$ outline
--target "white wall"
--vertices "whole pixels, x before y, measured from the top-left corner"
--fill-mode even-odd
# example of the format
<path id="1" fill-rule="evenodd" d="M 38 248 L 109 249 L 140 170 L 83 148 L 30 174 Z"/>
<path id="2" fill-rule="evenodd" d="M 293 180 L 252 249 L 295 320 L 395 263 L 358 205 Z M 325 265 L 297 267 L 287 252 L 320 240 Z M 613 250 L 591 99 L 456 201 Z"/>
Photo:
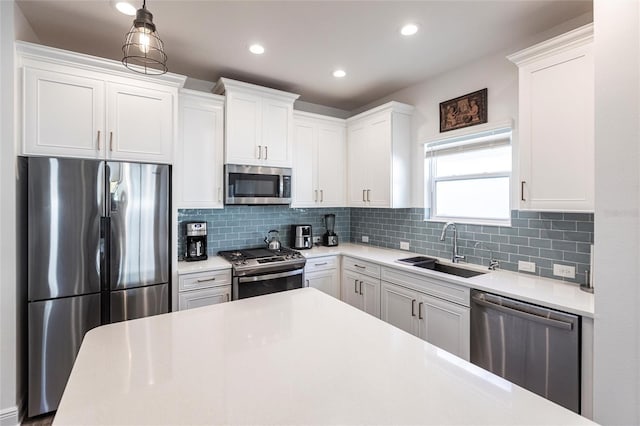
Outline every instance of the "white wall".
<path id="1" fill-rule="evenodd" d="M 640 425 L 640 172 L 640 3 L 636 0 L 594 0 L 595 62 L 595 154 L 596 159 L 595 178 L 595 239 L 596 243 L 594 273 L 595 299 L 594 360 L 594 419 L 601 424 Z"/>
<path id="2" fill-rule="evenodd" d="M 22 390 L 18 378 L 18 372 L 21 367 L 18 361 L 19 347 L 17 343 L 18 313 L 16 277 L 15 208 L 15 159 L 14 134 L 14 1 L 0 1 L 0 171 L 0 206 L 0 424 L 4 425 L 17 424 L 18 418 L 17 407 Z"/>

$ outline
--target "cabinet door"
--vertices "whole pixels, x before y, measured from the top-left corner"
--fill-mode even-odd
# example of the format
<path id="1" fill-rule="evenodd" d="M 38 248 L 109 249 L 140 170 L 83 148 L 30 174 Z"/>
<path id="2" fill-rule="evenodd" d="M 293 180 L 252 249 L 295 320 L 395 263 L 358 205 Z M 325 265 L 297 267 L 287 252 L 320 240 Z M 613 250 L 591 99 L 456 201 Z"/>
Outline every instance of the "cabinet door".
<path id="1" fill-rule="evenodd" d="M 370 278 L 365 276 L 361 276 L 360 291 L 362 294 L 363 302 L 363 310 L 368 313 L 380 319 L 380 303 L 381 285 L 379 279 Z"/>
<path id="2" fill-rule="evenodd" d="M 263 98 L 262 103 L 262 133 L 261 144 L 263 147 L 262 156 L 265 165 L 277 167 L 292 167 L 292 103 L 267 98 Z"/>
<path id="3" fill-rule="evenodd" d="M 591 46 L 588 45 L 541 60 L 520 70 L 520 162 L 522 187 L 521 208 L 536 210 L 581 211 L 593 211 L 594 173 L 594 69 Z"/>
<path id="4" fill-rule="evenodd" d="M 28 67 L 24 68 L 24 91 L 23 95 L 24 113 L 24 126 L 23 155 L 39 155 L 88 158 L 99 158 L 103 156 L 105 144 L 104 119 L 105 115 L 104 104 L 104 82 L 67 73 L 48 71 Z"/>
<path id="5" fill-rule="evenodd" d="M 158 89 L 140 87 L 110 82 L 107 86 L 107 125 L 108 135 L 107 146 L 108 157 L 115 160 L 136 161 L 155 163 L 172 163 L 173 149 L 174 116 L 173 112 L 175 93 Z"/>
<path id="6" fill-rule="evenodd" d="M 179 293 L 179 310 L 183 310 L 206 306 L 230 301 L 231 293 L 231 286 L 224 286 L 222 287 L 216 287 L 207 289 L 184 292 Z"/>
<path id="7" fill-rule="evenodd" d="M 319 196 L 319 207 L 343 207 L 347 205 L 346 200 L 346 152 L 345 129 L 343 126 L 339 126 L 319 125 L 317 135 L 317 174 L 318 178 L 317 189 L 320 191 Z"/>
<path id="8" fill-rule="evenodd" d="M 294 128 L 294 145 L 293 149 L 294 153 L 293 174 L 292 207 L 315 207 L 318 196 L 316 182 L 316 168 L 317 160 L 315 146 L 315 130 L 313 124 L 306 121 L 300 121 L 295 123 Z"/>
<path id="9" fill-rule="evenodd" d="M 381 319 L 409 333 L 416 335 L 418 334 L 418 299 L 417 292 L 386 282 L 382 282 L 381 293 Z"/>
<path id="10" fill-rule="evenodd" d="M 309 287 L 315 288 L 338 299 L 340 295 L 340 289 L 338 273 L 336 269 L 329 269 L 331 270 L 326 270 L 308 273 L 305 274 L 305 278 Z"/>
<path id="11" fill-rule="evenodd" d="M 361 310 L 364 310 L 364 303 L 362 295 L 360 295 L 360 287 L 361 275 L 350 271 L 343 271 L 341 283 L 341 293 L 342 297 L 341 300 Z"/>
<path id="12" fill-rule="evenodd" d="M 469 308 L 429 296 L 420 294 L 418 302 L 419 326 L 419 337 L 459 357 L 469 361 L 470 351 L 470 310 Z"/>
<path id="13" fill-rule="evenodd" d="M 369 156 L 373 153 L 367 152 L 366 137 L 367 137 L 364 122 L 351 125 L 348 131 L 347 149 L 348 153 L 348 163 L 347 167 L 348 175 L 348 201 L 350 207 L 363 207 L 367 206 L 366 198 L 367 180 L 369 164 Z"/>
<path id="14" fill-rule="evenodd" d="M 179 137 L 176 146 L 176 165 L 174 169 L 177 181 L 177 188 L 178 208 L 223 208 L 222 196 L 223 176 L 223 101 L 214 100 L 208 101 L 203 99 L 181 95 L 180 100 L 179 129 Z"/>
<path id="15" fill-rule="evenodd" d="M 383 113 L 373 119 L 367 123 L 366 132 L 367 172 L 367 204 L 372 207 L 390 207 L 391 205 L 391 135 L 391 118 L 389 113 Z"/>
<path id="16" fill-rule="evenodd" d="M 237 93 L 228 93 L 226 97 L 226 112 L 227 116 L 226 120 L 225 163 L 231 164 L 252 165 L 262 165 L 263 149 L 260 139 L 262 124 L 262 100 L 260 96 L 253 95 L 241 92 Z"/>

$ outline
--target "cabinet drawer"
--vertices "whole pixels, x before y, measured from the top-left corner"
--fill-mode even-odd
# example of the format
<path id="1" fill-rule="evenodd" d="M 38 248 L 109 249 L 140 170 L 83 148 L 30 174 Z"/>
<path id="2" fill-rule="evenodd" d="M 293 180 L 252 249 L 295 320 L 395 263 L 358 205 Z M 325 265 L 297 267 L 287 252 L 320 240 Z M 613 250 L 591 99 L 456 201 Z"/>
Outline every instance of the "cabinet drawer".
<path id="1" fill-rule="evenodd" d="M 344 269 L 350 270 L 376 278 L 380 278 L 380 265 L 366 261 L 361 260 L 348 257 L 343 257 L 343 265 Z"/>
<path id="2" fill-rule="evenodd" d="M 305 266 L 305 273 L 309 273 L 322 270 L 332 269 L 336 269 L 338 266 L 338 261 L 337 256 L 330 256 L 326 257 L 323 257 L 308 259 Z"/>
<path id="3" fill-rule="evenodd" d="M 466 306 L 470 306 L 470 289 L 466 287 L 457 285 L 420 275 L 408 273 L 394 269 L 382 267 L 381 280 L 404 286 L 436 297 Z"/>
<path id="4" fill-rule="evenodd" d="M 229 285 L 185 292 L 179 293 L 179 310 L 184 310 L 206 306 L 221 303 L 229 302 L 231 297 L 231 286 Z"/>
<path id="5" fill-rule="evenodd" d="M 231 284 L 231 269 L 226 269 L 226 270 L 192 273 L 180 276 L 179 281 L 179 291 L 183 291 L 204 288 L 214 287 Z"/>

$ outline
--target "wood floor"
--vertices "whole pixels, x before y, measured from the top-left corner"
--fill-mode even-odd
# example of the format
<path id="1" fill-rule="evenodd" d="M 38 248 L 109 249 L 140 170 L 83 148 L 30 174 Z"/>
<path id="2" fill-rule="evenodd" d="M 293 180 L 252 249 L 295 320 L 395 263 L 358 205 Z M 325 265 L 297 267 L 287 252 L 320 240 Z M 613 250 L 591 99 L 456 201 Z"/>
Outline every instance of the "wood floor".
<path id="1" fill-rule="evenodd" d="M 21 424 L 23 426 L 51 426 L 54 418 L 54 414 L 47 414 L 39 416 L 31 418 L 24 419 Z"/>

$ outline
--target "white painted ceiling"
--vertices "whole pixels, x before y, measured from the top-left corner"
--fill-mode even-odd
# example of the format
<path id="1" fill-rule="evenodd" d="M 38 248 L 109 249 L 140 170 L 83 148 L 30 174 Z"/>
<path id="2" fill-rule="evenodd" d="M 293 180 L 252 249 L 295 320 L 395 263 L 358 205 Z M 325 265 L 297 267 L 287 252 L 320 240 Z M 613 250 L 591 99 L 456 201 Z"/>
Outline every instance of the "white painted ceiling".
<path id="1" fill-rule="evenodd" d="M 215 81 L 222 76 L 264 85 L 301 94 L 301 100 L 350 111 L 398 90 L 481 57 L 513 46 L 516 41 L 523 40 L 568 20 L 592 11 L 592 0 L 407 1 L 231 1 L 147 0 L 147 9 L 153 13 L 158 32 L 165 44 L 170 71 L 203 80 Z M 42 44 L 113 59 L 121 60 L 121 44 L 134 18 L 118 13 L 110 0 L 18 0 L 17 3 Z M 408 22 L 416 22 L 421 30 L 409 39 L 399 34 L 400 26 Z M 263 44 L 267 50 L 261 57 L 248 53 L 248 46 L 255 41 Z M 348 75 L 342 79 L 332 77 L 332 71 L 339 67 L 345 69 Z M 131 3 L 138 7 L 142 6 L 140 0 Z"/>

